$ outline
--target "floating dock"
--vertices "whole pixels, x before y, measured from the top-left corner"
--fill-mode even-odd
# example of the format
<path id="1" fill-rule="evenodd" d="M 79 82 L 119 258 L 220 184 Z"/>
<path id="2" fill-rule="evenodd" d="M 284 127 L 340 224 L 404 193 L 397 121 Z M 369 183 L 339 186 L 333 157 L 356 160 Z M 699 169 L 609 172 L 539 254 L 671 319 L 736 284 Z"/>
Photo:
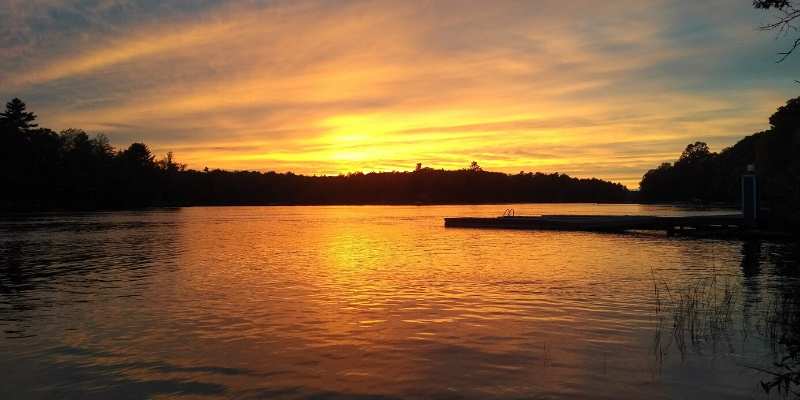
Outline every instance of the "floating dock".
<path id="1" fill-rule="evenodd" d="M 602 215 L 555 215 L 521 216 L 506 215 L 499 217 L 456 217 L 444 219 L 445 227 L 476 228 L 490 228 L 536 230 L 586 231 L 599 232 L 619 232 L 645 230 L 666 231 L 669 235 L 681 233 L 689 234 L 698 233 L 741 233 L 745 225 L 745 221 L 741 214 L 730 214 L 728 215 L 681 216 L 638 216 L 622 215 L 618 216 Z"/>

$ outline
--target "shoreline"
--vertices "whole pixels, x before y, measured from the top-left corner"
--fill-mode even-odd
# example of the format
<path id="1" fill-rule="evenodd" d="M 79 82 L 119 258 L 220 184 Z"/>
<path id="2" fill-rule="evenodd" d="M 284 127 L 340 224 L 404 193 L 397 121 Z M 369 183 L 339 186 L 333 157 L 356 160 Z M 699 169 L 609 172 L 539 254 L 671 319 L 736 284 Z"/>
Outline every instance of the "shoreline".
<path id="1" fill-rule="evenodd" d="M 519 201 L 497 202 L 406 202 L 399 202 L 298 202 L 272 202 L 268 203 L 260 202 L 245 203 L 175 204 L 168 203 L 164 204 L 155 204 L 139 207 L 103 208 L 58 208 L 26 209 L 0 208 L 0 215 L 37 213 L 84 212 L 88 213 L 99 212 L 132 211 L 141 211 L 145 210 L 202 207 L 298 207 L 307 206 L 311 207 L 330 206 L 443 206 L 518 205 L 535 205 L 539 204 L 616 205 L 665 206 L 681 207 L 699 210 L 739 210 L 739 206 L 734 204 L 718 204 L 700 205 L 691 203 L 679 202 L 662 203 L 654 202 L 611 202 L 585 201 L 559 201 L 531 202 Z"/>

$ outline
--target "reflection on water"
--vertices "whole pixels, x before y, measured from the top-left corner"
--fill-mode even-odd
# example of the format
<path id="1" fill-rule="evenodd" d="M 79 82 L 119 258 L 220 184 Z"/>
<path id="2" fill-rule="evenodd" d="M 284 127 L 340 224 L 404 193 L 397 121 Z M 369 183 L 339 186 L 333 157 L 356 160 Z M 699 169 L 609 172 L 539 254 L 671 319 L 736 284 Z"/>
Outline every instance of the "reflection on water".
<path id="1" fill-rule="evenodd" d="M 758 382 L 764 377 L 745 365 L 763 363 L 774 353 L 757 332 L 738 327 L 723 347 L 710 342 L 683 358 L 672 347 L 659 356 L 652 349 L 659 322 L 654 316 L 653 274 L 677 286 L 706 276 L 712 270 L 733 280 L 741 289 L 734 325 L 743 327 L 759 313 L 761 301 L 797 274 L 795 248 L 784 244 L 668 238 L 662 235 L 443 229 L 443 216 L 496 215 L 509 206 L 362 207 L 265 207 L 205 208 L 90 214 L 47 214 L 3 219 L 0 223 L 0 345 L 0 398 L 150 398 L 154 397 L 255 398 L 763 398 Z M 530 205 L 514 207 L 518 213 L 673 214 L 691 211 L 660 207 L 573 205 Z"/>

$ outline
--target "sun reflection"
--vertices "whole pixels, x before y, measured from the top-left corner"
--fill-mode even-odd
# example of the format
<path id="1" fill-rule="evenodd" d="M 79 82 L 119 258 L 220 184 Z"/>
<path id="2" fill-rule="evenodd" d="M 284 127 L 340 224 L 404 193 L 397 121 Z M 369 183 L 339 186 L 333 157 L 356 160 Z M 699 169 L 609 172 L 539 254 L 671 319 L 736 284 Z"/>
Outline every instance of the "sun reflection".
<path id="1" fill-rule="evenodd" d="M 741 245 L 695 241 L 678 243 L 665 237 L 579 233 L 449 230 L 443 235 L 441 215 L 492 215 L 497 206 L 354 207 L 244 207 L 186 208 L 176 212 L 143 212 L 124 217 L 149 223 L 120 227 L 114 213 L 95 217 L 112 223 L 108 230 L 80 232 L 84 250 L 95 252 L 98 241 L 114 249 L 122 245 L 124 256 L 96 263 L 86 267 L 94 277 L 112 274 L 118 279 L 63 280 L 64 289 L 50 308 L 29 309 L 30 329 L 45 333 L 24 339 L 44 353 L 64 347 L 104 351 L 68 357 L 96 370 L 93 382 L 129 388 L 143 382 L 167 384 L 166 379 L 203 381 L 227 386 L 234 396 L 257 389 L 306 388 L 333 393 L 382 395 L 399 398 L 415 392 L 430 398 L 457 386 L 467 398 L 505 397 L 520 398 L 533 393 L 567 393 L 612 398 L 616 393 L 606 383 L 613 380 L 639 398 L 659 396 L 661 382 L 652 382 L 652 320 L 647 313 L 652 301 L 652 266 L 674 281 L 692 281 L 707 269 L 684 267 L 710 265 L 738 271 Z M 518 205 L 527 214 L 546 214 L 593 210 L 602 213 L 635 212 L 645 205 Z M 75 243 L 71 232 L 46 232 L 57 260 L 73 263 Z M 701 368 L 700 377 L 731 377 L 741 372 Z M 29 292 L 47 299 L 53 291 L 36 284 Z M 42 357 L 34 361 L 70 365 L 71 359 Z M 719 368 L 732 368 L 735 361 L 720 357 Z M 700 378 L 682 378 L 681 385 L 692 385 Z M 60 373 L 47 373 L 48 381 L 59 380 Z M 31 251 L 33 262 L 46 255 Z"/>

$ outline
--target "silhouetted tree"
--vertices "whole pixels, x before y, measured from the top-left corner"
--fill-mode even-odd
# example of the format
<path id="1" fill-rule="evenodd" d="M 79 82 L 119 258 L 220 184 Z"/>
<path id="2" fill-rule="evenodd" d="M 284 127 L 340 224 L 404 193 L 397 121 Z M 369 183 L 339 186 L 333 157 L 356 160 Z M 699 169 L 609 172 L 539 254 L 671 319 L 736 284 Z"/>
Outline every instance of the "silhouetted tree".
<path id="1" fill-rule="evenodd" d="M 184 171 L 186 168 L 186 164 L 178 163 L 174 160 L 174 152 L 170 151 L 165 155 L 165 157 L 158 161 L 157 164 L 160 169 L 168 173 L 173 174 L 177 172 Z"/>
<path id="2" fill-rule="evenodd" d="M 37 127 L 38 125 L 32 122 L 37 118 L 34 113 L 26 111 L 26 104 L 16 97 L 6 104 L 6 108 L 4 112 L 0 113 L 0 123 L 6 127 L 21 131 L 25 131 Z"/>
<path id="3" fill-rule="evenodd" d="M 44 186 L 53 169 L 52 161 L 57 159 L 59 147 L 57 137 L 53 132 L 45 129 L 36 129 L 37 125 L 33 122 L 36 118 L 35 114 L 26 111 L 25 103 L 16 98 L 6 104 L 6 110 L 0 114 L 0 185 L 3 189 L 3 195 L 0 199 L 2 203 L 33 206 L 42 200 Z"/>
<path id="4" fill-rule="evenodd" d="M 711 158 L 712 154 L 709 149 L 708 145 L 704 142 L 697 142 L 688 145 L 682 153 L 677 163 L 691 164 L 705 161 Z"/>
<path id="5" fill-rule="evenodd" d="M 769 118 L 769 122 L 772 128 L 781 132 L 797 132 L 800 128 L 800 97 L 788 100 L 786 104 L 778 108 L 778 110 Z"/>
<path id="6" fill-rule="evenodd" d="M 131 168 L 146 169 L 154 165 L 154 157 L 146 144 L 140 143 L 132 143 L 129 147 L 120 154 L 120 158 Z"/>

